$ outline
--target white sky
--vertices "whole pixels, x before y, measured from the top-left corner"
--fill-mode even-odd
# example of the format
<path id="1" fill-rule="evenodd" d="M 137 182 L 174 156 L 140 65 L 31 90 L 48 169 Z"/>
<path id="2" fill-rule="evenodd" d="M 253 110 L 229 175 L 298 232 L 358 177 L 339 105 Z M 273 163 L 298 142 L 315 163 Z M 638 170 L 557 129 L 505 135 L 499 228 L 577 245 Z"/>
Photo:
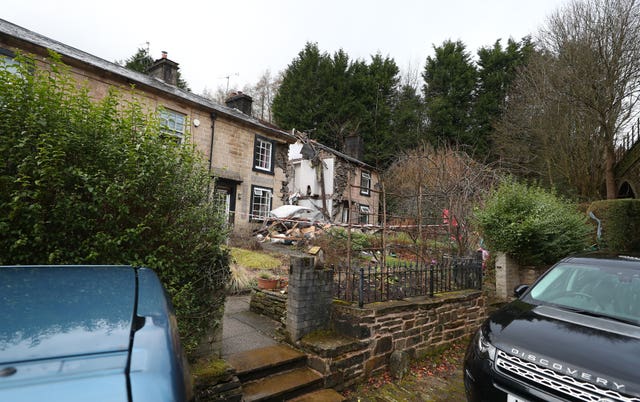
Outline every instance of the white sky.
<path id="1" fill-rule="evenodd" d="M 0 11 L 0 18 L 110 61 L 126 59 L 149 42 L 152 57 L 159 58 L 161 50 L 166 50 L 170 59 L 179 63 L 183 77 L 195 93 L 202 93 L 205 87 L 214 90 L 220 86 L 225 89 L 229 75 L 229 89 L 241 89 L 246 84 L 253 84 L 267 68 L 275 73 L 286 68 L 302 49 L 307 41 L 317 42 L 321 50 L 331 53 L 343 48 L 351 58 L 369 59 L 370 55 L 377 53 L 394 58 L 400 69 L 422 67 L 427 56 L 432 55 L 432 47 L 448 39 L 463 41 L 473 55 L 479 47 L 491 45 L 501 37 L 504 44 L 509 37 L 519 40 L 527 34 L 534 34 L 544 23 L 548 15 L 569 0 L 254 0 L 183 0 L 179 1 L 117 0 L 100 1 L 82 0 L 6 0 Z"/>

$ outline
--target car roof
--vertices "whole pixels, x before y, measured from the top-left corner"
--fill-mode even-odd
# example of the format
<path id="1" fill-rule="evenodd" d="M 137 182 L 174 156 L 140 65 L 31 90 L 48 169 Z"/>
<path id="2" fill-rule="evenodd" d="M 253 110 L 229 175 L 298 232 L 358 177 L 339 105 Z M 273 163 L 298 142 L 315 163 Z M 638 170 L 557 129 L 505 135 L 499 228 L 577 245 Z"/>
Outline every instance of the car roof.
<path id="1" fill-rule="evenodd" d="M 18 362 L 121 351 L 128 351 L 135 304 L 136 284 L 136 272 L 131 266 L 6 266 L 0 268 L 0 352 L 0 363 Z"/>

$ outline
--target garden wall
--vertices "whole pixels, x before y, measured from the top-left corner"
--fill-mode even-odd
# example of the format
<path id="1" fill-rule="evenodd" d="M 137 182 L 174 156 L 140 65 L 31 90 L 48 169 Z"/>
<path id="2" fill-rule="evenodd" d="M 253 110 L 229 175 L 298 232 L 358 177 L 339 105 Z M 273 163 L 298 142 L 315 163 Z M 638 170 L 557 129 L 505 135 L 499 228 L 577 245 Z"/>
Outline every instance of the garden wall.
<path id="1" fill-rule="evenodd" d="M 411 358 L 419 357 L 442 346 L 466 337 L 475 331 L 486 317 L 485 299 L 480 291 L 461 291 L 456 293 L 427 298 L 421 297 L 413 300 L 378 303 L 367 305 L 362 309 L 337 302 L 333 304 L 331 323 L 335 333 L 352 338 L 354 342 L 341 344 L 342 353 L 333 353 L 327 350 L 321 351 L 310 357 L 310 366 L 326 375 L 326 386 L 343 389 L 375 373 L 387 368 L 391 354 L 395 351 L 404 352 Z"/>
<path id="2" fill-rule="evenodd" d="M 515 287 L 522 284 L 532 285 L 549 267 L 545 267 L 519 266 L 512 257 L 504 253 L 497 253 L 496 260 L 496 295 L 503 300 L 508 300 L 513 298 L 513 292 Z"/>
<path id="3" fill-rule="evenodd" d="M 333 301 L 330 290 L 334 278 L 329 270 L 315 269 L 312 259 L 292 258 L 291 262 L 288 294 L 257 290 L 252 294 L 251 309 L 286 324 L 287 338 L 307 353 L 309 366 L 323 374 L 325 378 L 325 386 L 342 390 L 375 373 L 385 370 L 389 364 L 392 353 L 397 352 L 415 358 L 466 337 L 477 330 L 487 315 L 484 296 L 480 290 L 469 290 L 437 295 L 433 297 L 419 297 L 397 301 L 367 304 L 362 308 L 340 301 Z M 282 308 L 285 299 L 286 309 Z"/>
<path id="4" fill-rule="evenodd" d="M 250 304 L 250 310 L 256 313 L 263 315 L 283 324 L 285 323 L 287 295 L 283 294 L 278 291 L 270 291 L 255 288 L 252 293 Z"/>

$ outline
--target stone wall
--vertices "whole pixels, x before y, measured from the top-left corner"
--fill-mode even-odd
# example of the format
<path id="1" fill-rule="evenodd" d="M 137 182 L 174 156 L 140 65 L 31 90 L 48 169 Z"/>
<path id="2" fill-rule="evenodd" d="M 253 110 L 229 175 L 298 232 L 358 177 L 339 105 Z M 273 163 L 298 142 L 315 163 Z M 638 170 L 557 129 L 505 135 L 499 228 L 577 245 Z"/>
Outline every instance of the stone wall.
<path id="1" fill-rule="evenodd" d="M 310 365 L 325 375 L 326 385 L 340 389 L 346 388 L 361 380 L 387 368 L 391 354 L 395 351 L 406 353 L 411 358 L 421 357 L 430 351 L 464 338 L 473 333 L 486 317 L 485 299 L 480 291 L 463 291 L 431 298 L 416 298 L 410 301 L 397 301 L 373 304 L 361 309 L 353 306 L 334 303 L 332 307 L 332 324 L 336 333 L 350 338 L 354 341 L 342 346 L 340 353 L 335 353 L 325 350 L 310 357 Z"/>
<path id="2" fill-rule="evenodd" d="M 271 291 L 259 289 L 254 289 L 254 290 L 251 296 L 250 306 L 250 310 L 256 313 L 263 315 L 283 324 L 285 324 L 287 295 Z"/>
<path id="3" fill-rule="evenodd" d="M 392 353 L 401 353 L 414 359 L 442 346 L 466 337 L 474 332 L 486 317 L 485 299 L 481 291 L 475 290 L 459 291 L 433 297 L 418 297 L 407 300 L 368 304 L 363 308 L 332 299 L 333 271 L 314 268 L 314 258 L 291 257 L 288 294 L 286 305 L 286 330 L 289 340 L 308 353 L 310 366 L 325 376 L 325 386 L 344 389 L 373 374 L 387 368 Z M 280 310 L 276 305 L 279 301 L 268 292 L 255 292 L 251 304 L 267 311 L 262 313 L 283 322 L 282 316 L 278 316 Z"/>
<path id="4" fill-rule="evenodd" d="M 196 366 L 193 371 L 194 387 L 195 400 L 199 402 L 238 402 L 242 401 L 242 385 L 236 374 L 235 369 L 225 363 L 221 370 L 207 370 L 206 364 L 200 367 Z"/>
<path id="5" fill-rule="evenodd" d="M 513 296 L 513 291 L 516 286 L 520 284 L 519 267 L 515 260 L 505 253 L 499 252 L 496 255 L 495 271 L 496 273 L 496 293 L 497 297 L 503 300 L 507 300 Z"/>
<path id="6" fill-rule="evenodd" d="M 539 277 L 547 271 L 549 267 L 530 267 L 520 267 L 519 272 L 519 280 L 520 278 L 519 284 L 525 284 L 530 285 L 534 283 Z"/>
<path id="7" fill-rule="evenodd" d="M 503 300 L 508 300 L 513 298 L 513 292 L 515 287 L 522 284 L 532 285 L 549 267 L 543 267 L 519 266 L 512 257 L 505 253 L 498 252 L 496 256 L 496 296 Z"/>

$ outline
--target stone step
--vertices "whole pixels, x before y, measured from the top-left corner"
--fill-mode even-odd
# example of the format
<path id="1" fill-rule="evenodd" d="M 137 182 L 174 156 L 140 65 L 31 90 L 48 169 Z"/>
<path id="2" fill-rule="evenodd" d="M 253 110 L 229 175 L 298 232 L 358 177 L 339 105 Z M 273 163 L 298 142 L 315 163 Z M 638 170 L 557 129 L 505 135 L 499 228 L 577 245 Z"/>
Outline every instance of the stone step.
<path id="1" fill-rule="evenodd" d="M 346 400 L 341 394 L 332 389 L 323 389 L 316 391 L 302 395 L 293 399 L 288 400 L 288 402 L 342 402 Z"/>
<path id="2" fill-rule="evenodd" d="M 290 370 L 299 367 L 303 367 L 306 363 L 306 355 L 290 347 L 283 345 L 275 345 L 267 347 L 243 352 L 229 356 L 226 360 L 236 371 L 236 374 L 243 383 L 249 381 L 268 376 L 275 373 Z"/>
<path id="3" fill-rule="evenodd" d="M 283 401 L 318 389 L 322 384 L 322 376 L 316 371 L 306 367 L 302 367 L 286 372 L 276 374 L 243 384 L 244 402 L 266 401 Z"/>
<path id="4" fill-rule="evenodd" d="M 363 341 L 353 338 L 333 333 L 332 333 L 310 337 L 306 337 L 301 340 L 301 345 L 304 350 L 309 350 L 315 354 L 325 358 L 334 358 L 353 352 L 368 349 L 368 342 Z"/>

